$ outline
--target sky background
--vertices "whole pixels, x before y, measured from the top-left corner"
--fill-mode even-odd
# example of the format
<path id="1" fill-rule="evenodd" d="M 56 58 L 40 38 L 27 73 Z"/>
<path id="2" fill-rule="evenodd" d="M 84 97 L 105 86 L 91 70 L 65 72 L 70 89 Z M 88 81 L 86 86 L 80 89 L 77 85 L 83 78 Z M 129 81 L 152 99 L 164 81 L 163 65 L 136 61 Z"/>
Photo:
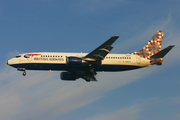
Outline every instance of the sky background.
<path id="1" fill-rule="evenodd" d="M 139 120 L 180 120 L 180 62 L 180 57 L 179 53 L 180 49 L 180 1 L 178 0 L 94 0 L 70 0 L 66 1 L 54 0 L 0 0 L 0 55 L 0 120 L 81 120 Z M 164 37 L 162 47 L 163 49 L 169 45 L 176 45 L 165 57 L 162 66 L 154 66 L 131 71 L 121 72 L 99 72 L 97 76 L 98 82 L 92 82 L 88 83 L 81 79 L 69 82 L 60 80 L 60 71 L 27 71 L 26 77 L 21 76 L 23 73 L 5 64 L 7 60 L 21 53 L 36 52 L 78 52 L 89 53 L 112 36 L 117 35 L 121 36 L 113 45 L 114 47 L 111 53 L 117 53 L 124 54 L 140 50 L 158 30 L 164 30 Z"/>

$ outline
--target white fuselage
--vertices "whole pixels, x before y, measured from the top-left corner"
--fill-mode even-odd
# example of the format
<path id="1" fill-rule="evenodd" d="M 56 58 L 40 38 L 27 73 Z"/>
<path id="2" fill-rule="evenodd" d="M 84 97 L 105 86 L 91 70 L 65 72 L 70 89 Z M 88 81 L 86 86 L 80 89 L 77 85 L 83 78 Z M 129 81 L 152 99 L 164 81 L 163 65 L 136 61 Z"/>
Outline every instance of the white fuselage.
<path id="1" fill-rule="evenodd" d="M 39 52 L 37 53 L 29 53 L 21 54 L 7 61 L 7 64 L 16 68 L 24 68 L 27 70 L 65 70 L 72 69 L 72 67 L 71 66 L 67 66 L 66 62 L 66 58 L 71 56 L 75 57 L 79 57 L 81 58 L 87 55 L 87 53 L 64 53 L 46 52 Z M 149 59 L 140 57 L 141 56 L 130 54 L 108 54 L 102 62 L 101 66 L 96 70 L 99 71 L 121 71 L 135 69 L 144 67 L 151 66 L 150 61 Z M 82 68 L 81 66 L 77 66 L 79 67 L 74 67 L 77 69 Z"/>

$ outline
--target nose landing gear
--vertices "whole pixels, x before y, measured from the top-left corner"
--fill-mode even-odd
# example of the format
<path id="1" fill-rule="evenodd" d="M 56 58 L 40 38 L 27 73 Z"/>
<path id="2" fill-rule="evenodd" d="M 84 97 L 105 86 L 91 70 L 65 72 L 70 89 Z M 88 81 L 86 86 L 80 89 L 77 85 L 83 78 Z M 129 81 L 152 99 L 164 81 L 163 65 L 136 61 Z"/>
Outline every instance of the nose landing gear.
<path id="1" fill-rule="evenodd" d="M 26 72 L 24 70 L 23 75 L 24 76 L 26 76 Z"/>
<path id="2" fill-rule="evenodd" d="M 17 68 L 18 71 L 23 71 L 23 74 L 21 75 L 26 76 L 26 73 L 25 68 Z"/>

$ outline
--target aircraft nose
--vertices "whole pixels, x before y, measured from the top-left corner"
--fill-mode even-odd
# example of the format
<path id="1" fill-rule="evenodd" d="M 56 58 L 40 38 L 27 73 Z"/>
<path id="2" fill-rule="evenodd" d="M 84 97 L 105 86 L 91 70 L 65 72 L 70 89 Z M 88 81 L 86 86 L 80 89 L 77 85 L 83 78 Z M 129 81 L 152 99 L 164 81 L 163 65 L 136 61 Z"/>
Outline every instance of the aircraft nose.
<path id="1" fill-rule="evenodd" d="M 12 65 L 14 64 L 14 59 L 9 59 L 11 60 L 8 60 L 7 59 L 6 64 L 11 66 Z"/>

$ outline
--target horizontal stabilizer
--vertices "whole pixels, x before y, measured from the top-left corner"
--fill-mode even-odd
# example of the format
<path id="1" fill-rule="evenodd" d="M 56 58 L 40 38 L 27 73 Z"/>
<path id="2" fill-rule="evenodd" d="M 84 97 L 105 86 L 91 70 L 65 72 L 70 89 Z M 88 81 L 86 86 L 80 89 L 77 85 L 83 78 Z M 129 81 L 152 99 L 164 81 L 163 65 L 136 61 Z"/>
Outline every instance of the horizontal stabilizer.
<path id="1" fill-rule="evenodd" d="M 162 58 L 176 45 L 171 45 L 167 47 L 155 54 L 150 57 L 151 58 Z"/>

